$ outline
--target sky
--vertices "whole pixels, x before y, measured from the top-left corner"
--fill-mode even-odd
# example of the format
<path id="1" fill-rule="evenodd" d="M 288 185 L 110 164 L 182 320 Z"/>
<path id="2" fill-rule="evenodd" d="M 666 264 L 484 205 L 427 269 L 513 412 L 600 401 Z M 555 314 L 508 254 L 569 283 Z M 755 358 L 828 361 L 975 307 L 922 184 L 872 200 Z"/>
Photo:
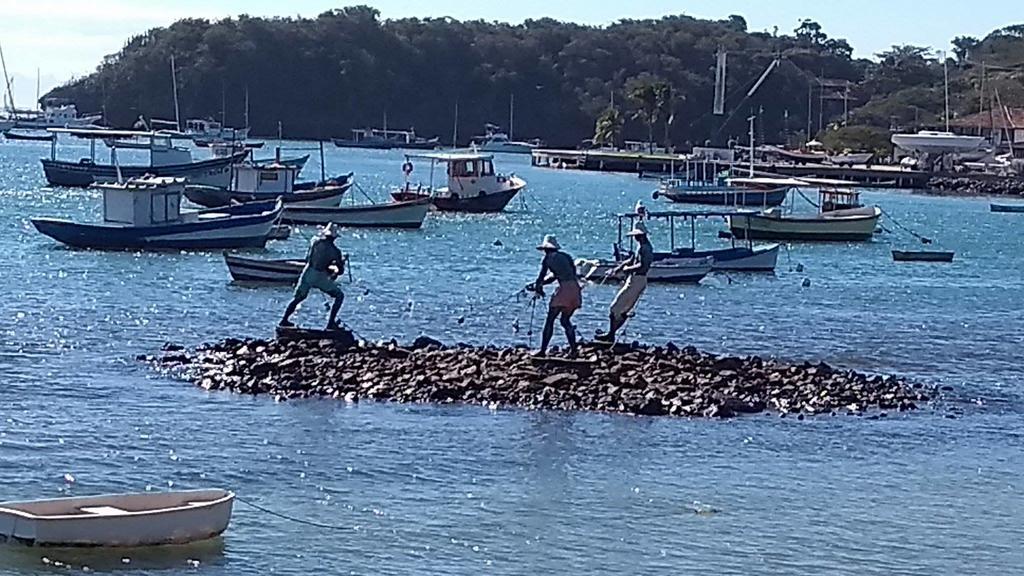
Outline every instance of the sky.
<path id="1" fill-rule="evenodd" d="M 939 50 L 948 49 L 950 39 L 962 35 L 982 37 L 994 29 L 1024 21 L 1018 0 L 986 0 L 980 3 L 961 0 L 686 0 L 635 0 L 624 2 L 605 0 L 431 0 L 427 3 L 408 0 L 357 0 L 343 1 L 309 0 L 41 0 L 0 0 L 0 41 L 18 107 L 30 106 L 35 102 L 37 69 L 42 92 L 71 78 L 90 74 L 105 55 L 116 53 L 132 35 L 188 17 L 220 18 L 244 13 L 255 16 L 314 16 L 326 10 L 359 3 L 379 8 L 383 18 L 449 16 L 458 19 L 479 19 L 520 22 L 528 18 L 548 17 L 596 25 L 607 24 L 623 18 L 651 18 L 682 13 L 697 17 L 719 19 L 735 14 L 743 15 L 751 30 L 791 32 L 804 17 L 818 21 L 829 36 L 848 39 L 857 57 L 869 57 L 895 44 L 923 45 Z"/>

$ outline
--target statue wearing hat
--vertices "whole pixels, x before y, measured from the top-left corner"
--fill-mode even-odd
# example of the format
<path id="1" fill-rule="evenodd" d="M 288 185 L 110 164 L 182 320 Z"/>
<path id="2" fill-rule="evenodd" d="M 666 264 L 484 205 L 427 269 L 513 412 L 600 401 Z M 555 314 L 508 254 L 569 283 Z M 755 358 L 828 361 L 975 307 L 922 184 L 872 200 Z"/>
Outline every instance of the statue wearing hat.
<path id="1" fill-rule="evenodd" d="M 639 299 L 647 287 L 647 274 L 654 260 L 654 254 L 653 247 L 648 237 L 648 232 L 644 222 L 640 219 L 627 234 L 638 242 L 638 248 L 634 254 L 610 273 L 622 272 L 628 275 L 624 284 L 615 297 L 610 308 L 608 332 L 596 336 L 596 339 L 607 342 L 614 342 L 616 333 L 625 323 L 629 314 L 635 307 Z"/>
<path id="2" fill-rule="evenodd" d="M 536 353 L 541 356 L 546 355 L 548 346 L 553 335 L 555 321 L 559 318 L 567 338 L 570 350 L 570 357 L 575 357 L 577 353 L 575 330 L 571 321 L 572 315 L 582 306 L 582 293 L 573 258 L 562 250 L 555 236 L 547 234 L 537 248 L 544 252 L 541 269 L 536 281 L 527 287 L 540 297 L 544 295 L 543 285 L 558 281 L 558 286 L 549 303 L 549 308 L 542 334 L 541 347 Z"/>
<path id="3" fill-rule="evenodd" d="M 289 319 L 300 303 L 307 298 L 311 289 L 315 288 L 334 298 L 326 330 L 338 330 L 337 316 L 344 299 L 344 294 L 334 279 L 344 271 L 344 256 L 335 244 L 336 235 L 332 224 L 327 224 L 312 241 L 306 258 L 306 262 L 295 290 L 293 299 L 289 304 L 280 323 L 281 327 L 291 327 L 295 325 Z"/>

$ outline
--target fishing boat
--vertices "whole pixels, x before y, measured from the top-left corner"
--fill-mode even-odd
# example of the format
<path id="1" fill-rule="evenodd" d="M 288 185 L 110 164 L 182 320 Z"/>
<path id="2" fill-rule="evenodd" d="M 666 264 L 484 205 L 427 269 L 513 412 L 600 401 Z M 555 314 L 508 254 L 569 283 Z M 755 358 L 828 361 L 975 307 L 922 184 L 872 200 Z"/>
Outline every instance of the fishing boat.
<path id="1" fill-rule="evenodd" d="M 207 145 L 219 142 L 243 142 L 248 139 L 249 128 L 236 128 L 226 127 L 220 122 L 208 118 L 206 119 L 194 119 L 186 120 L 185 125 L 185 134 L 198 144 L 201 142 Z"/>
<path id="2" fill-rule="evenodd" d="M 252 159 L 252 163 L 255 165 L 260 166 L 271 164 L 279 164 L 295 168 L 301 173 L 305 165 L 311 156 L 307 154 L 301 156 L 284 158 L 276 156 L 275 157 L 259 159 Z"/>
<path id="3" fill-rule="evenodd" d="M 80 128 L 91 127 L 102 118 L 102 114 L 92 114 L 79 117 L 76 105 L 67 100 L 58 98 L 46 98 L 40 110 L 14 110 L 10 117 L 14 122 L 14 128 L 45 131 L 50 128 Z"/>
<path id="4" fill-rule="evenodd" d="M 243 160 L 246 153 L 194 162 L 188 149 L 174 146 L 174 136 L 160 132 L 121 131 L 113 130 L 51 128 L 51 132 L 58 134 L 65 133 L 90 140 L 90 157 L 74 162 L 57 160 L 57 139 L 52 141 L 50 158 L 41 160 L 46 179 L 51 186 L 87 187 L 95 183 L 114 182 L 121 178 L 127 179 L 141 177 L 146 175 L 187 179 L 192 184 L 225 187 L 230 183 L 231 165 Z M 149 165 L 122 165 L 117 162 L 117 139 L 140 137 L 149 140 L 150 161 Z M 111 139 L 116 144 L 110 151 L 110 164 L 100 164 L 96 162 L 96 139 Z"/>
<path id="5" fill-rule="evenodd" d="M 698 283 L 712 271 L 712 257 L 704 258 L 681 258 L 670 260 L 657 261 L 649 268 L 647 276 L 648 282 L 679 284 L 693 284 Z M 614 260 L 586 260 L 582 262 L 586 267 L 583 275 L 584 279 L 617 282 L 623 282 L 628 275 L 616 270 L 623 262 Z"/>
<path id="6" fill-rule="evenodd" d="M 329 186 L 342 186 L 348 183 L 352 180 L 354 173 L 350 172 L 349 173 L 337 175 L 332 177 L 322 179 L 318 181 L 295 182 L 293 188 L 295 191 L 306 190 Z"/>
<path id="7" fill-rule="evenodd" d="M 390 194 L 396 200 L 402 202 L 429 198 L 436 210 L 478 213 L 501 212 L 526 185 L 525 181 L 514 175 L 502 175 L 495 172 L 493 164 L 493 155 L 473 151 L 465 152 L 431 153 L 416 155 L 407 155 L 403 168 L 406 184 Z M 430 161 L 429 184 L 412 186 L 410 179 L 413 171 L 413 159 Z M 434 174 L 437 163 L 446 165 L 447 187 L 434 189 Z"/>
<path id="8" fill-rule="evenodd" d="M 478 150 L 485 152 L 498 153 L 529 154 L 543 145 L 539 139 L 534 139 L 527 141 L 517 141 L 512 138 L 514 122 L 514 93 L 509 94 L 509 112 L 508 133 L 504 132 L 499 125 L 491 123 L 485 124 L 485 135 L 471 138 L 471 144 Z"/>
<path id="9" fill-rule="evenodd" d="M 727 217 L 730 230 L 733 236 L 740 239 L 822 241 L 866 241 L 872 238 L 881 215 L 881 210 L 874 206 L 868 207 L 860 205 L 858 191 L 821 187 L 819 191 L 818 212 L 813 214 L 795 214 L 778 207 L 759 212 L 731 215 Z"/>
<path id="10" fill-rule="evenodd" d="M 654 194 L 654 198 L 664 197 L 673 202 L 727 206 L 759 206 L 764 208 L 778 206 L 784 202 L 791 188 L 800 184 L 800 182 L 790 178 L 749 177 L 725 179 L 723 183 L 711 184 L 672 178 L 663 180 L 658 189 Z"/>
<path id="11" fill-rule="evenodd" d="M 280 164 L 257 165 L 252 163 L 242 163 L 231 166 L 231 181 L 229 186 L 224 188 L 192 185 L 187 186 L 185 192 L 186 197 L 195 204 L 209 208 L 216 208 L 236 203 L 264 201 L 280 198 L 285 206 L 322 207 L 338 206 L 342 197 L 352 186 L 351 177 L 346 178 L 345 184 L 306 188 L 295 190 L 295 182 L 298 172 L 298 168 Z"/>
<path id="12" fill-rule="evenodd" d="M 1004 204 L 990 203 L 990 211 L 998 213 L 1024 213 L 1024 203 L 1018 204 Z"/>
<path id="13" fill-rule="evenodd" d="M 137 249 L 203 249 L 262 248 L 281 216 L 283 205 L 280 200 L 248 203 L 212 210 L 181 212 L 180 207 L 187 180 L 180 178 L 146 176 L 122 183 L 96 184 L 103 196 L 103 221 L 98 223 L 78 223 L 60 219 L 36 218 L 31 221 L 38 231 L 70 247 L 116 250 Z"/>
<path id="14" fill-rule="evenodd" d="M 953 251 L 929 250 L 895 250 L 891 250 L 894 261 L 903 262 L 915 261 L 922 262 L 952 262 L 955 254 Z"/>
<path id="15" fill-rule="evenodd" d="M 48 142 L 54 140 L 56 135 L 47 131 L 29 130 L 14 128 L 3 131 L 4 139 L 15 141 L 44 141 Z"/>
<path id="16" fill-rule="evenodd" d="M 19 501 L 0 502 L 0 540 L 29 545 L 54 546 L 128 547 L 191 543 L 215 537 L 224 532 L 230 522 L 235 495 L 223 489 L 210 489 L 168 492 L 151 492 Z"/>
<path id="17" fill-rule="evenodd" d="M 295 285 L 306 262 L 301 259 L 265 259 L 251 258 L 225 253 L 224 258 L 232 279 L 237 282 L 242 282 Z"/>
<path id="18" fill-rule="evenodd" d="M 388 203 L 327 207 L 287 205 L 282 216 L 284 222 L 300 225 L 316 225 L 332 223 L 342 227 L 377 228 L 394 228 L 417 229 L 421 227 L 432 203 L 431 198 L 419 198 L 406 201 L 396 201 Z"/>
<path id="19" fill-rule="evenodd" d="M 368 129 L 352 129 L 352 138 L 346 139 L 336 138 L 332 140 L 335 146 L 345 148 L 376 149 L 387 150 L 396 149 L 419 150 L 430 150 L 440 147 L 439 137 L 427 138 L 417 136 L 414 130 Z"/>

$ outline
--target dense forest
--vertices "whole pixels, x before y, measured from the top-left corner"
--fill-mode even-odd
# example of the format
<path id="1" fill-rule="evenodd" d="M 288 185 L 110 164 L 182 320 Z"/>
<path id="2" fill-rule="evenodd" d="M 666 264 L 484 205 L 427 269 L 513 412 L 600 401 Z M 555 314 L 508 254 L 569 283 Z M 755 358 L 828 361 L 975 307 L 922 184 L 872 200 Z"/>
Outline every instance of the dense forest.
<path id="1" fill-rule="evenodd" d="M 576 145 L 588 137 L 609 142 L 652 139 L 678 147 L 709 142 L 746 141 L 747 117 L 756 114 L 759 141 L 799 143 L 815 135 L 833 146 L 885 147 L 888 131 L 940 125 L 944 107 L 944 61 L 926 47 L 896 46 L 872 59 L 854 59 L 847 41 L 829 37 L 816 22 L 804 20 L 791 33 L 749 31 L 741 15 L 712 21 L 681 15 L 652 20 L 624 20 L 600 28 L 540 18 L 517 25 L 446 18 L 382 20 L 376 9 L 359 6 L 325 12 L 315 18 L 256 18 L 245 16 L 217 21 L 186 19 L 130 39 L 119 53 L 106 57 L 94 73 L 55 89 L 48 96 L 69 98 L 85 111 L 101 110 L 110 126 L 131 126 L 137 117 L 174 118 L 174 106 L 170 60 L 174 57 L 182 119 L 198 117 L 224 118 L 229 125 L 244 125 L 246 93 L 253 134 L 276 135 L 280 122 L 286 137 L 322 138 L 348 135 L 350 129 L 387 124 L 451 142 L 457 117 L 460 144 L 482 131 L 485 122 L 508 126 L 510 100 L 514 97 L 514 138 L 538 137 L 553 145 Z M 992 32 L 986 39 L 957 38 L 947 61 L 953 116 L 974 112 L 997 95 L 1004 106 L 1024 104 L 1019 64 L 1024 61 L 1024 25 Z M 713 114 L 716 56 L 720 50 L 728 54 L 724 114 Z"/>

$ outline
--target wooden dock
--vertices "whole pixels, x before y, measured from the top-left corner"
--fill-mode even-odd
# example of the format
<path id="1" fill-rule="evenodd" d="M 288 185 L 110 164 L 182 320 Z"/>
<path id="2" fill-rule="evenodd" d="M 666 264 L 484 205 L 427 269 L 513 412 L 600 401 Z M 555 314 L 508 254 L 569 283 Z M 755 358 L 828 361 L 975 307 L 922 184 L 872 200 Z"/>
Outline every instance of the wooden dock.
<path id="1" fill-rule="evenodd" d="M 720 175 L 735 174 L 746 174 L 749 164 L 713 160 L 699 160 L 676 154 L 651 154 L 596 150 L 590 151 L 546 149 L 533 150 L 531 162 L 534 166 L 564 169 L 667 175 L 675 174 L 688 180 L 712 181 Z M 913 189 L 927 187 L 928 180 L 936 174 L 887 165 L 871 166 L 840 166 L 823 164 L 755 163 L 754 172 L 795 177 L 815 177 L 849 181 L 868 187 Z"/>

